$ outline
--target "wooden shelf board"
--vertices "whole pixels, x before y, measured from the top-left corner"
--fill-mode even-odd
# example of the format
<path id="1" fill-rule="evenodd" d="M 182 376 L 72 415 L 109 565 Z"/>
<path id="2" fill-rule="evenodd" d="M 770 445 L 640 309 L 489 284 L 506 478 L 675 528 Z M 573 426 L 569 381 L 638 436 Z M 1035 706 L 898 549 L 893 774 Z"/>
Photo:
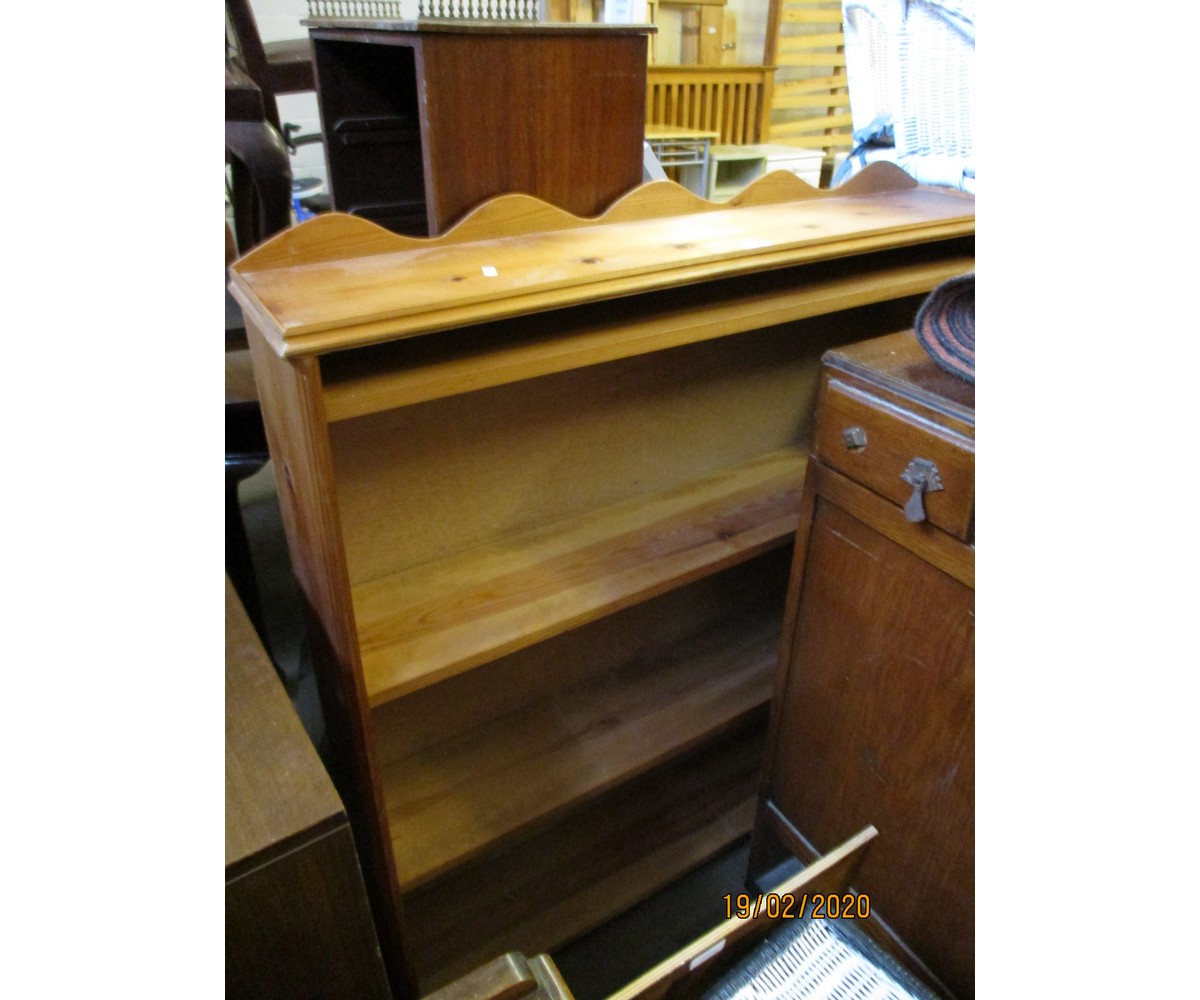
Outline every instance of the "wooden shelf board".
<path id="1" fill-rule="evenodd" d="M 883 269 L 853 273 L 853 263 L 800 287 L 774 287 L 726 297 L 716 304 L 690 297 L 688 303 L 652 317 L 615 324 L 609 319 L 595 320 L 572 334 L 556 330 L 549 336 L 515 344 L 482 346 L 456 357 L 439 342 L 423 338 L 407 343 L 415 363 L 400 370 L 380 370 L 378 364 L 340 365 L 338 375 L 325 385 L 326 414 L 332 422 L 426 401 L 666 349 L 930 291 L 940 282 L 973 269 L 973 257 L 957 255 L 945 259 L 898 263 Z"/>
<path id="2" fill-rule="evenodd" d="M 519 241 L 501 238 L 461 244 L 433 246 L 256 271 L 251 260 L 233 269 L 235 297 L 260 304 L 271 318 L 270 331 L 282 356 L 344 349 L 507 315 L 515 315 L 720 277 L 973 234 L 974 203 L 933 188 L 917 188 L 718 211 L 525 235 Z"/>
<path id="3" fill-rule="evenodd" d="M 795 529 L 807 458 L 802 453 L 790 450 L 774 453 L 671 492 L 624 503 L 442 560 L 355 585 L 351 588 L 369 704 L 375 706 L 745 560 L 789 541 Z"/>
<path id="4" fill-rule="evenodd" d="M 406 912 L 411 919 L 410 952 L 423 990 L 434 989 L 492 957 L 514 949 L 530 955 L 555 950 L 605 923 L 720 853 L 752 829 L 765 723 L 765 715 L 704 750 L 646 775 L 574 812 L 545 831 L 488 856 L 479 863 L 429 884 L 405 896 Z"/>
<path id="5" fill-rule="evenodd" d="M 460 865 L 571 808 L 583 803 L 743 722 L 767 704 L 778 652 L 779 630 L 774 614 L 730 620 L 667 653 L 657 662 L 631 664 L 465 732 L 380 768 L 399 883 L 405 892 Z"/>

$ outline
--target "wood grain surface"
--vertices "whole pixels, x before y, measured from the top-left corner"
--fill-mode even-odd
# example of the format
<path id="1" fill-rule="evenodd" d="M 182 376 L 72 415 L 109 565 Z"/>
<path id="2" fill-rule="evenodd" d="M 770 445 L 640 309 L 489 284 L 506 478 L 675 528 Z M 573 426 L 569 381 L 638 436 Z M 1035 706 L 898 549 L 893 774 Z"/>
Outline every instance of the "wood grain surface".
<path id="1" fill-rule="evenodd" d="M 974 517 L 974 439 L 910 411 L 890 412 L 882 408 L 878 397 L 836 377 L 825 382 L 821 413 L 813 445 L 814 454 L 824 463 L 903 508 L 913 494 L 913 487 L 901 477 L 916 458 L 934 463 L 942 489 L 922 495 L 927 522 L 963 540 L 968 540 Z M 864 447 L 848 448 L 842 434 L 853 427 L 863 432 L 866 442 Z"/>
<path id="2" fill-rule="evenodd" d="M 867 932 L 942 996 L 974 997 L 974 548 L 960 537 L 973 517 L 974 389 L 942 374 L 915 342 L 910 330 L 827 353 L 826 390 L 819 399 L 817 454 L 809 464 L 784 629 L 784 663 L 777 678 L 763 779 L 764 794 L 751 855 L 752 872 L 770 866 L 771 840 L 803 842 L 820 853 L 867 821 L 876 826 L 881 836 L 853 882 L 871 901 Z M 931 519 L 914 524 L 901 511 L 910 490 L 895 490 L 890 478 L 912 449 L 936 458 L 950 496 L 946 507 L 930 507 Z M 839 437 L 847 421 L 868 429 L 865 449 L 851 454 Z"/>
<path id="3" fill-rule="evenodd" d="M 393 858 L 387 845 L 382 793 L 375 776 L 367 699 L 363 682 L 335 493 L 326 486 L 331 480 L 328 435 L 320 391 L 320 376 L 316 358 L 279 362 L 262 331 L 263 317 L 258 310 L 246 311 L 249 340 L 293 572 L 302 593 L 309 627 L 307 635 L 329 734 L 329 766 L 357 837 L 359 856 L 390 982 L 397 993 L 413 992 L 411 976 L 403 951 L 400 908 L 396 895 Z"/>
<path id="4" fill-rule="evenodd" d="M 303 996 L 352 997 L 356 1000 L 393 1000 L 385 974 L 349 826 L 345 823 L 272 864 L 254 868 L 227 884 L 225 904 L 226 926 L 226 997 L 230 1000 L 289 1000 Z"/>
<path id="5" fill-rule="evenodd" d="M 749 917 L 734 916 L 705 933 L 611 996 L 608 1000 L 658 1000 L 665 997 L 705 995 L 695 985 L 696 981 L 710 981 L 717 969 L 726 967 L 735 949 L 730 946 L 741 940 L 760 941 L 779 918 L 772 919 L 765 907 Z M 775 895 L 800 897 L 807 893 L 837 893 L 846 885 L 849 873 L 860 863 L 866 846 L 876 837 L 877 831 L 869 825 L 832 848 L 802 871 L 775 887 Z M 722 961 L 713 961 L 720 954 Z M 686 986 L 691 992 L 681 991 Z"/>
<path id="6" fill-rule="evenodd" d="M 569 805 L 581 803 L 727 729 L 766 706 L 777 649 L 778 625 L 768 620 L 755 631 L 727 626 L 697 637 L 651 664 L 634 664 L 547 699 L 531 701 L 523 708 L 475 730 L 468 730 L 382 769 L 401 888 L 407 889 L 437 875 Z"/>
<path id="7" fill-rule="evenodd" d="M 872 165 L 835 190 L 815 189 L 791 175 L 778 173 L 759 179 L 725 205 L 709 202 L 672 181 L 649 181 L 617 199 L 613 204 L 594 217 L 581 217 L 531 195 L 519 193 L 501 194 L 482 203 L 446 232 L 426 238 L 399 235 L 365 219 L 337 212 L 325 213 L 254 247 L 239 259 L 239 271 L 255 271 L 332 261 L 345 257 L 349 246 L 354 256 L 387 253 L 547 231 L 582 228 L 614 222 L 641 221 L 708 211 L 723 211 L 747 202 L 761 204 L 908 190 L 918 185 L 902 170 L 886 163 Z"/>
<path id="8" fill-rule="evenodd" d="M 805 458 L 796 452 L 784 452 L 655 500 L 643 498 L 497 544 L 358 585 L 353 590 L 364 672 L 372 706 L 742 561 L 787 541 L 794 532 Z"/>
<path id="9" fill-rule="evenodd" d="M 380 1000 L 391 997 L 353 840 L 343 805 L 228 579 L 226 585 L 226 793 L 225 815 L 226 889 L 225 897 L 226 997 L 264 1000 L 316 994 Z"/>
<path id="10" fill-rule="evenodd" d="M 867 820 L 879 828 L 880 839 L 854 884 L 871 897 L 871 909 L 961 998 L 974 994 L 974 591 L 830 503 L 817 503 L 788 678 L 771 781 L 772 801 L 818 850 L 825 850 Z"/>
<path id="11" fill-rule="evenodd" d="M 786 548 L 774 550 L 745 563 L 625 609 L 384 704 L 373 710 L 380 760 L 383 766 L 428 752 L 454 734 L 481 730 L 535 703 L 552 703 L 573 697 L 573 692 L 604 685 L 617 669 L 631 670 L 634 664 L 671 662 L 671 650 L 695 645 L 697 635 L 756 633 L 769 624 L 778 632 L 781 600 L 791 554 Z"/>
<path id="12" fill-rule="evenodd" d="M 226 582 L 225 786 L 225 848 L 227 877 L 245 863 L 260 864 L 274 852 L 283 853 L 295 847 L 295 837 L 319 833 L 346 821 L 343 806 L 228 578 Z"/>
<path id="13" fill-rule="evenodd" d="M 712 857 L 751 829 L 754 807 L 753 793 L 761 751 L 762 726 L 730 733 L 703 750 L 648 773 L 562 817 L 539 832 L 410 892 L 404 900 L 413 920 L 412 953 L 422 980 L 435 985 L 498 952 L 513 949 L 551 951 L 619 914 Z"/>
<path id="14" fill-rule="evenodd" d="M 931 291 L 936 285 L 971 268 L 974 257 L 953 253 L 923 260 L 919 256 L 884 268 L 862 266 L 855 260 L 839 262 L 839 267 L 807 274 L 801 283 L 782 271 L 774 283 L 745 279 L 738 287 L 724 288 L 718 300 L 699 289 L 664 300 L 661 306 L 614 326 L 610 312 L 622 308 L 614 302 L 606 316 L 584 317 L 570 328 L 550 327 L 535 316 L 510 329 L 493 326 L 467 350 L 457 349 L 467 338 L 461 335 L 452 346 L 436 338 L 415 338 L 392 345 L 392 362 L 368 352 L 331 357 L 326 373 L 326 409 L 331 422 L 460 393 L 468 389 L 487 388 L 722 337 Z"/>
<path id="15" fill-rule="evenodd" d="M 326 216 L 297 227 L 233 265 L 232 291 L 243 304 L 293 561 L 315 625 L 313 643 L 333 731 L 349 753 L 346 792 L 392 970 L 410 976 L 407 947 L 425 982 L 440 982 L 475 940 L 526 953 L 573 936 L 726 846 L 751 822 L 754 766 L 723 765 L 760 755 L 772 664 L 777 662 L 787 557 L 798 519 L 822 355 L 829 349 L 907 326 L 928 289 L 973 260 L 974 199 L 916 186 L 902 171 L 866 170 L 838 193 L 794 195 L 787 180 L 749 190 L 741 205 L 703 206 L 671 185 L 640 187 L 595 219 L 581 219 L 526 198 L 499 199 L 438 240 L 403 239 L 359 220 Z M 864 509 L 845 504 L 886 540 L 915 530 L 885 498 L 866 492 Z M 850 480 L 826 469 L 831 496 Z M 497 933 L 471 933 L 484 912 Z"/>
<path id="16" fill-rule="evenodd" d="M 742 208 L 684 216 L 526 235 L 520 240 L 502 238 L 311 265 L 246 275 L 246 282 L 278 322 L 286 339 L 331 329 L 422 315 L 437 310 L 542 294 L 560 304 L 598 296 L 617 279 L 635 277 L 645 286 L 679 278 L 672 272 L 701 273 L 704 266 L 788 252 L 790 260 L 812 260 L 835 255 L 841 241 L 872 239 L 886 247 L 888 234 L 900 233 L 907 243 L 921 227 L 935 228 L 972 219 L 959 200 L 944 198 L 932 190 L 915 190 L 882 195 Z"/>
<path id="17" fill-rule="evenodd" d="M 437 327 L 447 312 L 459 323 L 474 314 L 476 319 L 556 307 L 730 274 L 971 233 L 974 229 L 974 202 L 926 188 L 911 189 L 768 205 L 746 205 L 709 212 L 523 235 L 519 240 L 505 237 L 385 253 L 263 270 L 255 269 L 253 254 L 233 266 L 235 298 L 258 301 L 273 320 L 276 349 L 283 353 L 322 351 L 421 333 Z"/>

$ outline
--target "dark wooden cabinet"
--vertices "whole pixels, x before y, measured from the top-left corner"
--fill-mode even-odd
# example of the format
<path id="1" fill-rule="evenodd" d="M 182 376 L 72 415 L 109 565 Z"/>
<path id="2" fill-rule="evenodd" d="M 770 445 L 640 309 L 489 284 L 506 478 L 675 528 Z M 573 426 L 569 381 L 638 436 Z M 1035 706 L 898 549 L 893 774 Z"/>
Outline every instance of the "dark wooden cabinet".
<path id="1" fill-rule="evenodd" d="M 345 811 L 228 579 L 226 583 L 226 796 L 225 819 L 226 887 L 225 897 L 226 997 L 258 1000 L 333 997 L 391 999 L 354 842 Z"/>
<path id="2" fill-rule="evenodd" d="M 528 193 L 582 217 L 598 214 L 642 181 L 648 37 L 652 27 L 435 21 L 415 23 L 314 19 L 307 21 L 313 43 L 319 99 L 333 208 L 369 219 L 397 232 L 423 236 L 441 234 L 482 201 L 503 193 Z"/>
<path id="3" fill-rule="evenodd" d="M 785 660 L 776 683 L 763 789 L 751 863 L 752 872 L 768 869 L 780 843 L 821 854 L 869 823 L 880 833 L 858 873 L 854 888 L 868 894 L 877 932 L 903 953 L 913 968 L 957 998 L 974 995 L 974 388 L 935 367 L 910 331 L 830 352 L 825 359 L 791 581 L 784 637 Z M 914 458 L 934 462 L 943 488 L 924 497 L 925 520 L 913 521 L 903 512 L 915 489 L 901 477 Z"/>

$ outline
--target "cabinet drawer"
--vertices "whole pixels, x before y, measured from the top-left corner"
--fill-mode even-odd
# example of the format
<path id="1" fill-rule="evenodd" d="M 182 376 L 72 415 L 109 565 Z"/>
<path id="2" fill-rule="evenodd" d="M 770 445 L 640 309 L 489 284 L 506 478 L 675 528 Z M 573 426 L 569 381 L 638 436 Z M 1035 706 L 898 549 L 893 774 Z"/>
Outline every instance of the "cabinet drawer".
<path id="1" fill-rule="evenodd" d="M 974 488 L 974 441 L 930 419 L 833 377 L 826 384 L 819 410 L 814 450 L 819 461 L 902 507 L 910 500 L 915 488 L 902 478 L 913 459 L 922 459 L 933 463 L 943 489 L 924 493 L 925 514 L 930 523 L 966 542 L 973 538 Z"/>

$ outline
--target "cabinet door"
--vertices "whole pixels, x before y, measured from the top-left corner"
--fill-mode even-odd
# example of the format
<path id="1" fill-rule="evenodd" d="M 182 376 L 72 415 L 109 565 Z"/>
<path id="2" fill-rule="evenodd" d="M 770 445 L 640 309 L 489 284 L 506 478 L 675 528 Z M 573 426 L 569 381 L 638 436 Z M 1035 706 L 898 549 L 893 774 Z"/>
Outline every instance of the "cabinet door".
<path id="1" fill-rule="evenodd" d="M 818 851 L 827 852 L 863 825 L 874 824 L 880 832 L 856 878 L 856 888 L 869 894 L 872 913 L 889 926 L 958 997 L 974 995 L 974 592 L 825 500 L 817 498 L 782 709 L 771 794 L 776 805 Z"/>

